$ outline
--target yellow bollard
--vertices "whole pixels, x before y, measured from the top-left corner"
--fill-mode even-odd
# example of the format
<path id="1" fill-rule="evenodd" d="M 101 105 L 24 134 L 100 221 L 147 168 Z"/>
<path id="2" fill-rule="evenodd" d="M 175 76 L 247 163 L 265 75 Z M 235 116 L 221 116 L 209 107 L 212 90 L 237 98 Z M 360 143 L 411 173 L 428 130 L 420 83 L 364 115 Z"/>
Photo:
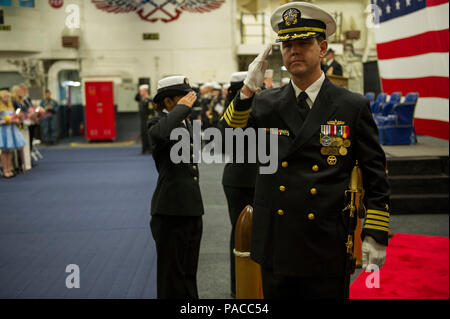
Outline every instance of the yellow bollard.
<path id="1" fill-rule="evenodd" d="M 241 213 L 237 222 L 235 236 L 235 247 L 234 251 L 235 259 L 236 297 L 238 299 L 263 299 L 262 281 L 260 265 L 250 258 L 251 236 L 252 220 L 253 208 L 248 204 Z"/>

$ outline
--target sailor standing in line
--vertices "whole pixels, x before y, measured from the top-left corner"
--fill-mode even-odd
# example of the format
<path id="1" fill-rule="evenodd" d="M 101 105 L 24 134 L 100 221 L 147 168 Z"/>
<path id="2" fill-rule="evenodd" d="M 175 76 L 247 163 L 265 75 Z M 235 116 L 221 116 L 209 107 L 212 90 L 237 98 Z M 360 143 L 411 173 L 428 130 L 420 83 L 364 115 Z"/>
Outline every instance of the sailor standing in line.
<path id="1" fill-rule="evenodd" d="M 234 298 L 236 294 L 235 271 L 235 259 L 233 251 L 235 247 L 235 227 L 240 214 L 245 207 L 253 203 L 254 191 L 257 167 L 256 163 L 236 163 L 235 157 L 232 162 L 226 164 L 223 172 L 222 183 L 227 200 L 229 216 L 232 228 L 230 239 L 230 268 L 231 290 L 231 296 Z M 243 82 L 248 72 L 237 72 L 232 74 L 225 103 L 225 105 L 229 105 L 244 84 Z M 247 151 L 247 143 L 243 146 Z M 247 161 L 247 156 L 244 155 L 244 160 Z"/>
<path id="2" fill-rule="evenodd" d="M 198 166 L 194 163 L 192 126 L 189 119 L 196 97 L 185 76 L 171 76 L 158 81 L 158 91 L 154 98 L 159 115 L 148 121 L 148 130 L 152 143 L 153 157 L 159 174 L 156 187 L 152 199 L 150 228 L 156 244 L 157 256 L 157 298 L 197 299 L 198 295 L 196 277 L 202 229 L 202 217 L 204 210 L 200 191 Z M 177 128 L 182 129 L 190 138 L 190 163 L 174 163 L 171 158 L 171 147 L 179 141 L 169 139 L 171 132 Z"/>
<path id="3" fill-rule="evenodd" d="M 147 121 L 152 118 L 155 114 L 152 101 L 149 95 L 149 86 L 146 84 L 144 84 L 139 87 L 139 93 L 140 97 L 139 102 L 139 109 L 141 132 L 142 154 L 147 154 L 151 153 L 151 145 L 148 134 L 146 128 Z"/>
<path id="4" fill-rule="evenodd" d="M 362 172 L 365 193 L 364 202 L 367 212 L 362 233 L 363 268 L 372 263 L 380 267 L 384 264 L 389 226 L 389 197 L 390 191 L 385 169 L 386 157 L 379 143 L 377 128 L 372 117 L 368 100 L 359 94 L 353 93 L 330 82 L 320 68 L 320 61 L 326 53 L 328 45 L 326 38 L 336 31 L 335 19 L 320 7 L 304 2 L 290 2 L 276 9 L 271 18 L 272 29 L 278 34 L 277 41 L 282 43 L 283 64 L 291 75 L 291 83 L 281 88 L 265 90 L 258 94 L 263 83 L 270 47 L 266 48 L 251 64 L 242 89 L 229 106 L 219 124 L 223 129 L 227 127 L 250 127 L 266 129 L 267 133 L 276 135 L 278 140 L 278 170 L 273 174 L 257 174 L 255 190 L 251 245 L 251 258 L 261 265 L 264 298 L 344 298 L 348 296 L 347 273 L 347 231 L 348 215 L 343 215 L 346 204 L 345 192 L 348 188 L 351 172 L 357 161 Z"/>
<path id="5" fill-rule="evenodd" d="M 325 63 L 322 67 L 323 72 L 327 75 L 335 75 L 342 76 L 343 74 L 342 67 L 335 59 L 335 53 L 333 49 L 329 49 L 323 60 L 325 61 Z"/>

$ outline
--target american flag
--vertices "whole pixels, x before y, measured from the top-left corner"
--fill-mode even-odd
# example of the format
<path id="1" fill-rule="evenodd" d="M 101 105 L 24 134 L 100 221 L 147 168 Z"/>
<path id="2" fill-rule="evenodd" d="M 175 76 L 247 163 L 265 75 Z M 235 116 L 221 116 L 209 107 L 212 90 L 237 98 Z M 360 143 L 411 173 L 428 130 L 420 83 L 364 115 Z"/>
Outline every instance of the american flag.
<path id="1" fill-rule="evenodd" d="M 372 0 L 372 3 L 380 7 L 379 27 L 375 29 L 375 36 L 377 45 L 378 63 L 383 91 L 388 94 L 398 91 L 404 96 L 410 92 L 418 92 L 419 97 L 415 112 L 415 128 L 417 134 L 449 139 L 449 0 Z"/>

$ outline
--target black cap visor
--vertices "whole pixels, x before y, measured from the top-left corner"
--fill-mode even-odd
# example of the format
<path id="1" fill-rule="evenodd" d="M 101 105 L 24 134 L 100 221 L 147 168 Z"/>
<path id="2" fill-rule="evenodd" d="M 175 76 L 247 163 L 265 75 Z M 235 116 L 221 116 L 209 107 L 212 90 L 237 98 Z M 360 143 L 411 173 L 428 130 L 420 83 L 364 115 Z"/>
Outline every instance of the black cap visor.
<path id="1" fill-rule="evenodd" d="M 167 97 L 171 97 L 178 96 L 182 95 L 183 96 L 189 93 L 190 92 L 195 91 L 187 84 L 178 84 L 180 85 L 176 85 L 163 88 L 159 89 L 153 100 L 156 103 L 158 103 Z"/>

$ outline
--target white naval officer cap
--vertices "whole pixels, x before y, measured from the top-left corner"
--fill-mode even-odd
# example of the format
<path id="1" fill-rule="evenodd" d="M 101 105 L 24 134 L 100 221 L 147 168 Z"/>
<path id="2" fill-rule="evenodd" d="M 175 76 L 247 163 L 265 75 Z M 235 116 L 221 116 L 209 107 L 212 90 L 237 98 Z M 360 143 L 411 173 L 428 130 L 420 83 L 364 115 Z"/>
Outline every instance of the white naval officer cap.
<path id="1" fill-rule="evenodd" d="M 148 90 L 149 89 L 149 85 L 147 84 L 143 84 L 139 86 L 139 90 Z"/>
<path id="2" fill-rule="evenodd" d="M 273 30 L 278 34 L 275 42 L 281 42 L 298 39 L 307 39 L 319 36 L 330 37 L 336 30 L 336 22 L 332 15 L 318 6 L 304 2 L 291 2 L 281 6 L 274 11 L 270 19 Z"/>
<path id="3" fill-rule="evenodd" d="M 186 76 L 170 76 L 162 79 L 158 81 L 157 89 L 157 93 L 153 100 L 156 104 L 157 103 L 162 100 L 166 97 L 170 97 L 178 95 L 184 95 L 192 91 L 193 91 Z"/>
<path id="4" fill-rule="evenodd" d="M 244 72 L 236 72 L 232 73 L 230 80 L 230 83 L 236 83 L 243 82 L 245 79 L 247 75 L 247 71 L 242 71 Z"/>

